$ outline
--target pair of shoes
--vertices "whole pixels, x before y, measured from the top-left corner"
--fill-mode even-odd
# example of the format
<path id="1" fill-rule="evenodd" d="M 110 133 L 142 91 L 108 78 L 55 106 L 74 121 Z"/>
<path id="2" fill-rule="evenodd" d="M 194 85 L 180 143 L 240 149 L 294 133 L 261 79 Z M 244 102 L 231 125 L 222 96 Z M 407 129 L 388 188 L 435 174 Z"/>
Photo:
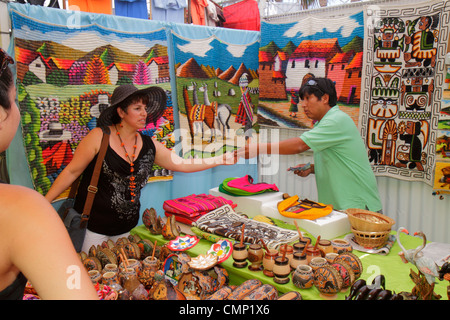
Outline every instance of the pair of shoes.
<path id="1" fill-rule="evenodd" d="M 149 208 L 151 209 L 145 209 L 143 213 L 142 219 L 144 224 L 149 231 L 153 234 L 157 235 L 162 233 L 162 223 L 161 218 L 157 216 L 156 210 L 153 208 Z"/>
<path id="2" fill-rule="evenodd" d="M 171 240 L 174 239 L 180 235 L 180 231 L 179 227 L 176 222 L 175 215 L 171 215 L 167 217 L 167 220 L 165 224 L 162 229 L 162 233 L 163 237 L 167 240 Z"/>

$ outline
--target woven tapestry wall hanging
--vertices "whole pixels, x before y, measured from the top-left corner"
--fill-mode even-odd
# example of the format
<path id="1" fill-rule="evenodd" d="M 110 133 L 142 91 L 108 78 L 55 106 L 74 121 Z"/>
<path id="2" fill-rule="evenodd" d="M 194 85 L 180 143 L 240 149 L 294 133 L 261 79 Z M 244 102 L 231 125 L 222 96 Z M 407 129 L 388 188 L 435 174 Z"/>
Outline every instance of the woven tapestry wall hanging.
<path id="1" fill-rule="evenodd" d="M 434 186 L 433 188 L 436 194 L 445 193 L 450 193 L 450 64 L 445 65 L 445 80 L 443 86 L 443 97 L 439 116 L 436 145 L 436 166 L 435 171 Z"/>
<path id="2" fill-rule="evenodd" d="M 37 20 L 12 9 L 11 17 L 14 34 L 14 46 L 17 71 L 18 95 L 22 119 L 23 141 L 34 187 L 40 193 L 45 194 L 56 177 L 71 160 L 75 149 L 84 136 L 92 129 L 96 127 L 96 121 L 102 111 L 109 106 L 112 92 L 118 85 L 131 83 L 140 88 L 156 85 L 166 90 L 168 102 L 163 115 L 157 122 L 148 124 L 143 133 L 154 137 L 166 145 L 170 150 L 174 145 L 173 131 L 174 127 L 167 48 L 167 36 L 165 28 L 139 33 L 125 32 L 104 27 L 95 23 L 79 26 L 75 28 Z M 155 165 L 151 181 L 171 179 L 172 173 Z"/>
<path id="3" fill-rule="evenodd" d="M 433 184 L 436 155 L 436 140 L 444 79 L 444 56 L 447 51 L 449 18 L 449 7 L 447 1 L 428 1 L 410 6 L 377 6 L 365 11 L 366 22 L 364 76 L 362 84 L 362 98 L 360 118 L 361 133 L 367 145 L 370 160 L 376 175 L 391 176 L 399 179 L 421 181 Z"/>
<path id="4" fill-rule="evenodd" d="M 182 141 L 182 156 L 186 158 L 207 158 L 231 151 L 242 146 L 257 134 L 254 128 L 256 121 L 256 109 L 258 102 L 258 64 L 257 60 L 259 45 L 259 41 L 238 45 L 229 43 L 215 35 L 202 39 L 189 39 L 172 32 L 173 44 L 180 125 Z M 238 34 L 235 30 L 231 31 Z"/>
<path id="5" fill-rule="evenodd" d="M 275 23 L 263 22 L 261 26 L 261 45 L 259 53 L 259 62 L 260 92 L 258 110 L 258 118 L 259 124 L 276 127 L 299 129 L 312 129 L 312 120 L 305 115 L 298 97 L 298 91 L 302 84 L 312 77 L 326 77 L 335 82 L 339 108 L 350 115 L 356 124 L 358 124 L 363 53 L 364 23 L 364 15 L 362 11 L 343 17 L 328 19 L 309 16 L 290 23 Z"/>

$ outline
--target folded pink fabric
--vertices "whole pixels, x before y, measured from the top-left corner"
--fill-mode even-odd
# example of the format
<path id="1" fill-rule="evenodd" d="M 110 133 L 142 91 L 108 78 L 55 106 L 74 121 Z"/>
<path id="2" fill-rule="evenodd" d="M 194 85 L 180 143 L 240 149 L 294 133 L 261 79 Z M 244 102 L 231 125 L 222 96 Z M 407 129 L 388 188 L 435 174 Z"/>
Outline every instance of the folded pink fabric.
<path id="1" fill-rule="evenodd" d="M 247 175 L 246 176 L 239 178 L 233 179 L 226 184 L 230 187 L 236 188 L 242 190 L 253 193 L 256 193 L 267 190 L 279 191 L 278 187 L 274 184 L 270 184 L 262 182 L 260 183 L 253 183 L 253 179 L 251 176 Z"/>
<path id="2" fill-rule="evenodd" d="M 228 204 L 234 207 L 238 206 L 230 200 L 224 199 L 226 198 L 210 195 L 203 194 L 197 195 L 193 194 L 191 195 L 171 200 L 167 200 L 163 203 L 163 207 L 166 215 L 175 214 L 176 216 L 180 215 L 192 220 L 193 219 L 197 219 L 202 215 L 218 208 L 224 205 Z"/>

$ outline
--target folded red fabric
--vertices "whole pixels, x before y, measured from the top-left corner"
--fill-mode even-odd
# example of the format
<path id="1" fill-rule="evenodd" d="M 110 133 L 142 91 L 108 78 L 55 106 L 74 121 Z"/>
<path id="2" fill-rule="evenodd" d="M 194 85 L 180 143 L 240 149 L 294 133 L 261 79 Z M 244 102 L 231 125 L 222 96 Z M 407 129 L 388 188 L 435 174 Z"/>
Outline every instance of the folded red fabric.
<path id="1" fill-rule="evenodd" d="M 182 197 L 175 199 L 167 200 L 163 203 L 163 207 L 166 216 L 175 215 L 177 220 L 183 223 L 196 221 L 199 217 L 224 205 L 228 204 L 234 207 L 238 206 L 231 201 L 219 196 L 216 196 L 203 194 L 197 195 L 193 194 L 188 196 Z"/>

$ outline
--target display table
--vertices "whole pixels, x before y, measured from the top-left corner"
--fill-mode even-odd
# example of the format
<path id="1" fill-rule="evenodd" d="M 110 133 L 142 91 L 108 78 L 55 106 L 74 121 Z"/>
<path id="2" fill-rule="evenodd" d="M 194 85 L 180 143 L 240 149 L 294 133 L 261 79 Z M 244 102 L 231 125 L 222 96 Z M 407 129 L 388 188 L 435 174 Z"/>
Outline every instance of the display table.
<path id="1" fill-rule="evenodd" d="M 404 264 L 398 254 L 401 250 L 396 240 L 388 255 L 370 254 L 354 250 L 353 251 L 360 259 L 363 265 L 363 271 L 361 278 L 366 280 L 371 279 L 376 275 L 383 274 L 386 280 L 386 289 L 390 290 L 397 293 L 402 291 L 411 292 L 414 285 L 409 275 L 411 269 L 417 272 L 417 268 L 411 264 Z M 314 287 L 307 289 L 300 289 L 293 285 L 292 280 L 288 283 L 283 285 L 275 283 L 272 278 L 265 276 L 262 271 L 253 272 L 244 267 L 240 269 L 233 267 L 233 260 L 231 256 L 221 264 L 228 272 L 230 279 L 230 285 L 238 285 L 249 279 L 258 279 L 265 283 L 271 284 L 277 288 L 280 295 L 290 291 L 296 291 L 300 292 L 304 300 L 316 300 L 323 299 L 318 290 Z M 167 241 L 160 235 L 152 235 L 143 224 L 131 230 L 131 234 L 138 234 L 141 238 L 151 240 L 153 243 L 156 239 L 158 245 L 164 245 Z M 186 251 L 192 257 L 206 253 L 210 248 L 212 243 L 202 238 L 197 245 Z M 422 239 L 404 234 L 401 234 L 401 242 L 406 249 L 412 249 L 422 244 Z M 436 278 L 435 292 L 441 296 L 441 300 L 447 300 L 447 291 L 448 281 L 440 281 Z M 349 293 L 349 290 L 337 294 L 336 300 L 344 300 Z M 397 234 L 394 230 L 391 234 Z"/>

